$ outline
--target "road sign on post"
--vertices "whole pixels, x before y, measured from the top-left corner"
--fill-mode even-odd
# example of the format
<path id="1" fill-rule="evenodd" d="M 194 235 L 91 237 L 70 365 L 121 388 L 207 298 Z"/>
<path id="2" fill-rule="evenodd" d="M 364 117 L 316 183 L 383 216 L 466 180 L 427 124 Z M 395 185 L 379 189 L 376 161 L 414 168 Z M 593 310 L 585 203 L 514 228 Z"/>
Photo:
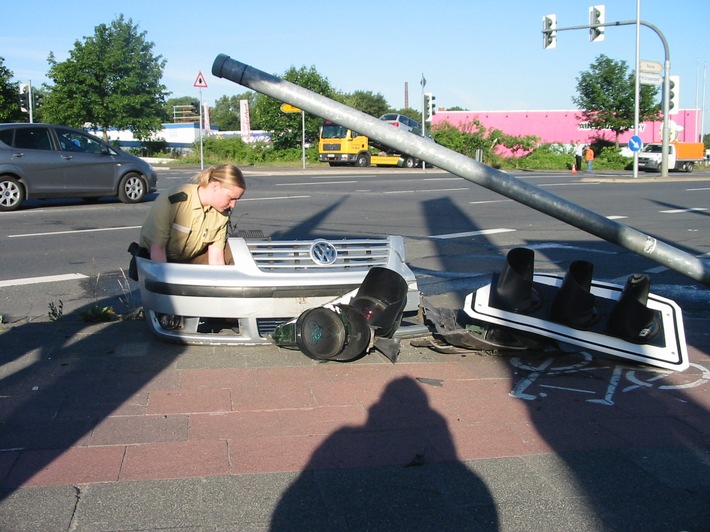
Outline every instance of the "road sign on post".
<path id="1" fill-rule="evenodd" d="M 639 72 L 656 73 L 661 73 L 663 70 L 663 66 L 661 63 L 653 61 L 641 60 L 639 64 Z"/>
<path id="2" fill-rule="evenodd" d="M 636 152 L 641 150 L 643 148 L 643 144 L 642 140 L 639 136 L 635 135 L 629 139 L 628 144 L 629 148 L 632 152 Z"/>
<path id="3" fill-rule="evenodd" d="M 305 112 L 301 109 L 292 105 L 287 103 L 283 103 L 280 107 L 280 110 L 285 113 L 302 113 L 302 164 L 304 170 L 306 167 L 305 141 Z"/>
<path id="4" fill-rule="evenodd" d="M 201 71 L 200 71 L 194 83 L 194 87 L 199 88 L 207 88 L 208 86 L 204 77 Z"/>
<path id="5" fill-rule="evenodd" d="M 285 103 L 284 103 L 280 106 L 280 110 L 285 113 L 297 113 L 302 111 L 301 109 L 292 105 Z"/>
<path id="6" fill-rule="evenodd" d="M 661 84 L 663 82 L 663 78 L 660 73 L 652 73 L 641 71 L 639 73 L 639 83 L 646 85 L 652 85 L 656 86 Z"/>

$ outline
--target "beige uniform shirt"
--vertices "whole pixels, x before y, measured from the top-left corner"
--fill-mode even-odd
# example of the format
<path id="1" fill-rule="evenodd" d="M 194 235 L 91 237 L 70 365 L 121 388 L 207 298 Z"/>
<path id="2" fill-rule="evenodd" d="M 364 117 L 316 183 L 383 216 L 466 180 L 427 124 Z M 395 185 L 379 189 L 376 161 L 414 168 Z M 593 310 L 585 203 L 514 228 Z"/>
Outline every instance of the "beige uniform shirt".
<path id="1" fill-rule="evenodd" d="M 228 216 L 213 208 L 203 206 L 199 198 L 197 184 L 191 183 L 181 185 L 160 194 L 154 202 L 141 230 L 140 244 L 149 250 L 152 243 L 165 247 L 168 261 L 187 261 L 203 252 L 209 244 L 215 243 L 223 248 L 226 243 Z"/>

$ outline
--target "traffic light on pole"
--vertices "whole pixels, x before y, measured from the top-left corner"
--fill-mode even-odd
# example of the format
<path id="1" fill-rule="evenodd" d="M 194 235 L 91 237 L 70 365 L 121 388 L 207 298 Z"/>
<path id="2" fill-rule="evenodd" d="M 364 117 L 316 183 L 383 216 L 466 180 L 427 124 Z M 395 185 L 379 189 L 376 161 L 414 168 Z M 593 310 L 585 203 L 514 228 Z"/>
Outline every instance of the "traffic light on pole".
<path id="1" fill-rule="evenodd" d="M 589 8 L 589 24 L 590 42 L 599 42 L 604 40 L 604 27 L 599 25 L 603 25 L 605 21 L 605 5 L 596 5 Z"/>
<path id="2" fill-rule="evenodd" d="M 543 23 L 543 49 L 556 48 L 557 38 L 557 23 L 556 14 L 549 14 L 542 17 Z"/>
<path id="3" fill-rule="evenodd" d="M 430 122 L 432 118 L 436 113 L 436 109 L 435 102 L 436 97 L 431 93 L 426 93 L 427 101 L 427 116 L 426 120 Z"/>
<path id="4" fill-rule="evenodd" d="M 668 96 L 669 108 L 669 114 L 677 114 L 679 111 L 679 76 L 669 76 L 669 92 Z"/>
<path id="5" fill-rule="evenodd" d="M 29 96 L 29 92 L 27 84 L 19 84 L 19 100 L 20 110 L 23 112 L 29 112 L 30 107 Z"/>

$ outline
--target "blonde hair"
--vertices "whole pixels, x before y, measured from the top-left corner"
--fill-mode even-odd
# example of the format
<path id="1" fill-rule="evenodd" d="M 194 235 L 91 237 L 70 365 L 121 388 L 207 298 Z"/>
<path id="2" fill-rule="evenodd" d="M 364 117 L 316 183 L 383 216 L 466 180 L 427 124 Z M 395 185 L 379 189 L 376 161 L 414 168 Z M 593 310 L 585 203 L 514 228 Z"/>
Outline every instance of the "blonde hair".
<path id="1" fill-rule="evenodd" d="M 205 186 L 212 181 L 217 181 L 224 184 L 238 187 L 246 191 L 246 183 L 242 172 L 237 166 L 229 164 L 224 164 L 205 169 L 195 176 L 193 180 L 201 186 Z"/>

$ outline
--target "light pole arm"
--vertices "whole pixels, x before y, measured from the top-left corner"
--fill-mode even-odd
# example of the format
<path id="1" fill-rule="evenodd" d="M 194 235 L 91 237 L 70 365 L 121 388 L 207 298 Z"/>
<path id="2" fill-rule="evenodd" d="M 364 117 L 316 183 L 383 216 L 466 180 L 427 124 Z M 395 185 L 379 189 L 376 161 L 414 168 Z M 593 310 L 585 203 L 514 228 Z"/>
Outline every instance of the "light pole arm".
<path id="1" fill-rule="evenodd" d="M 668 177 L 668 156 L 669 134 L 669 125 L 668 121 L 669 107 L 670 73 L 670 52 L 668 43 L 665 37 L 658 27 L 648 22 L 642 21 L 638 21 L 639 24 L 649 28 L 657 34 L 661 40 L 664 48 L 665 59 L 664 64 L 664 85 L 662 107 L 663 117 L 661 177 Z M 637 20 L 609 22 L 596 25 L 594 27 L 605 27 L 631 25 L 637 25 Z M 584 29 L 588 29 L 592 26 L 585 25 L 558 28 L 553 31 L 564 31 Z"/>

